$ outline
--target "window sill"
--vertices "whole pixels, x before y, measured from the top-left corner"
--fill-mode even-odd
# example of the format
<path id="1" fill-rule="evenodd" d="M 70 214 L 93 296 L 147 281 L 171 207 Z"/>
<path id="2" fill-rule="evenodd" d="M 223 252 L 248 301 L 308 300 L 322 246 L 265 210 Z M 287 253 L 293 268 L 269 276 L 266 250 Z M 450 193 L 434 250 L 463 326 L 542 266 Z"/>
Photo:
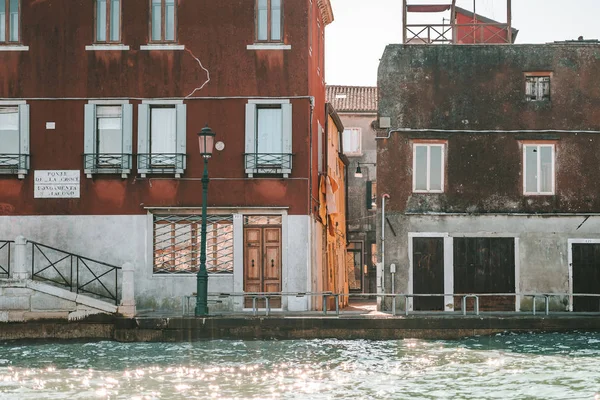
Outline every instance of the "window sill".
<path id="1" fill-rule="evenodd" d="M 0 45 L 0 51 L 29 51 L 29 46 L 17 45 Z"/>
<path id="2" fill-rule="evenodd" d="M 130 50 L 130 46 L 125 45 L 121 44 L 94 44 L 92 45 L 86 45 L 85 48 L 86 51 L 125 51 Z"/>
<path id="3" fill-rule="evenodd" d="M 19 168 L 12 169 L 0 168 L 0 175 L 17 175 L 19 180 L 20 179 L 25 179 L 25 177 L 28 171 L 27 169 L 17 169 Z"/>
<path id="4" fill-rule="evenodd" d="M 445 192 L 441 190 L 439 191 L 435 190 L 437 191 L 430 190 L 432 191 L 418 190 L 413 190 L 413 193 L 418 194 L 442 194 Z"/>
<path id="5" fill-rule="evenodd" d="M 112 175 L 120 174 L 122 179 L 126 179 L 129 174 L 131 173 L 131 169 L 111 168 L 95 168 L 93 169 L 84 169 L 84 173 L 85 173 L 87 178 L 90 179 L 95 175 L 99 175 L 114 174 Z"/>
<path id="6" fill-rule="evenodd" d="M 527 192 L 523 194 L 525 195 L 523 196 L 538 196 L 536 197 L 543 196 L 553 196 L 556 194 L 554 193 L 550 193 L 546 192 L 542 193 L 531 193 Z"/>
<path id="7" fill-rule="evenodd" d="M 185 50 L 185 46 L 184 45 L 172 44 L 147 44 L 149 45 L 144 45 L 140 46 L 140 50 L 147 51 L 157 50 L 160 51 L 178 51 Z"/>
<path id="8" fill-rule="evenodd" d="M 288 178 L 291 173 L 291 169 L 277 168 L 256 168 L 254 169 L 246 169 L 245 172 L 248 178 L 254 178 L 254 174 L 269 175 L 282 175 L 284 179 Z"/>
<path id="9" fill-rule="evenodd" d="M 138 168 L 138 172 L 141 178 L 145 178 L 149 175 L 174 175 L 174 178 L 179 179 L 184 172 L 184 169 L 180 169 L 170 168 L 165 167 L 163 168 Z"/>
<path id="10" fill-rule="evenodd" d="M 288 45 L 280 43 L 254 43 L 256 44 L 247 45 L 247 50 L 291 50 L 291 45 Z"/>

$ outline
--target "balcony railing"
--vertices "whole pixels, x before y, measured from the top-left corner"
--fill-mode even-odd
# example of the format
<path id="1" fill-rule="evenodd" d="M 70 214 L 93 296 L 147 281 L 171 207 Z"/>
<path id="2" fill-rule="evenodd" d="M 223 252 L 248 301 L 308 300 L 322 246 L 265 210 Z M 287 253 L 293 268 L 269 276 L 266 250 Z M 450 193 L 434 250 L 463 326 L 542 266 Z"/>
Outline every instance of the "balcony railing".
<path id="1" fill-rule="evenodd" d="M 11 174 L 20 174 L 29 169 L 29 155 L 23 154 L 10 154 L 0 153 L 0 173 Z"/>
<path id="2" fill-rule="evenodd" d="M 250 177 L 254 174 L 283 174 L 285 178 L 286 176 L 291 173 L 292 165 L 292 158 L 293 154 L 289 153 L 245 153 L 245 166 L 246 172 Z"/>
<path id="3" fill-rule="evenodd" d="M 148 154 L 137 154 L 138 162 L 138 171 L 142 174 L 148 173 L 159 174 L 181 174 L 184 172 L 186 165 L 186 154 L 174 153 L 170 154 L 166 153 L 152 153 Z"/>
<path id="4" fill-rule="evenodd" d="M 498 23 L 478 23 L 476 24 L 412 24 L 406 25 L 406 44 L 450 44 L 454 43 L 467 44 L 506 43 L 510 43 L 508 32 L 509 27 L 508 24 Z"/>
<path id="5" fill-rule="evenodd" d="M 132 163 L 132 154 L 119 154 L 97 153 L 92 154 L 84 154 L 84 171 L 88 174 L 111 173 L 128 173 L 131 171 Z"/>

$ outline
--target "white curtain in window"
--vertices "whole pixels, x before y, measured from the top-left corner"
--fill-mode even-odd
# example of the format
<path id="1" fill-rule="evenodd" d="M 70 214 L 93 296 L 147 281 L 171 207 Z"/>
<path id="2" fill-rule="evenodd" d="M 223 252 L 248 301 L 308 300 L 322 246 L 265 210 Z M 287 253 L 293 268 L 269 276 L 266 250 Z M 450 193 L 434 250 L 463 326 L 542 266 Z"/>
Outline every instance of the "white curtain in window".
<path id="1" fill-rule="evenodd" d="M 17 42 L 19 39 L 18 31 L 19 33 L 19 17 L 18 19 L 19 7 L 18 0 L 10 0 L 10 7 L 9 11 L 10 15 L 9 27 L 10 41 L 13 42 Z"/>
<path id="2" fill-rule="evenodd" d="M 152 41 L 161 41 L 162 17 L 162 9 L 161 0 L 152 0 L 152 15 L 151 19 Z"/>
<path id="3" fill-rule="evenodd" d="M 545 193 L 551 193 L 553 190 L 552 186 L 553 176 L 553 165 L 552 147 L 546 146 L 540 147 L 540 192 Z"/>
<path id="4" fill-rule="evenodd" d="M 264 41 L 268 40 L 268 9 L 267 0 L 258 0 L 257 19 L 257 31 L 258 40 Z"/>
<path id="5" fill-rule="evenodd" d="M 427 184 L 428 164 L 427 156 L 428 150 L 427 152 L 428 146 L 416 146 L 414 154 L 415 159 L 414 162 L 414 170 L 413 172 L 415 176 L 415 190 L 423 191 L 428 190 Z"/>
<path id="6" fill-rule="evenodd" d="M 96 111 L 97 119 L 97 150 L 98 154 L 122 154 L 122 125 L 121 106 L 98 106 Z"/>
<path id="7" fill-rule="evenodd" d="M 96 39 L 101 42 L 106 41 L 106 29 L 107 19 L 106 10 L 107 12 L 106 1 L 108 0 L 97 0 L 96 22 L 97 28 L 97 34 Z"/>
<path id="8" fill-rule="evenodd" d="M 430 181 L 429 190 L 434 191 L 442 191 L 442 146 L 430 146 Z"/>
<path id="9" fill-rule="evenodd" d="M 111 0 L 111 4 L 110 35 L 110 41 L 120 41 L 120 0 Z"/>
<path id="10" fill-rule="evenodd" d="M 281 0 L 271 0 L 271 41 L 277 41 L 281 40 Z"/>
<path id="11" fill-rule="evenodd" d="M 343 138 L 343 149 L 345 154 L 351 154 L 360 153 L 361 148 L 360 147 L 361 135 L 359 129 L 345 129 L 342 136 Z"/>
<path id="12" fill-rule="evenodd" d="M 5 37 L 6 29 L 6 1 L 8 0 L 0 0 L 0 42 L 2 42 L 6 41 L 6 35 Z"/>
<path id="13" fill-rule="evenodd" d="M 0 108 L 0 153 L 5 154 L 19 154 L 19 117 L 18 108 L 14 107 L 9 107 L 5 108 Z"/>
<path id="14" fill-rule="evenodd" d="M 176 109 L 174 108 L 151 108 L 151 154 L 176 154 Z"/>
<path id="15" fill-rule="evenodd" d="M 266 153 L 270 154 L 279 153 L 277 154 L 283 153 L 283 129 L 282 112 L 281 108 L 258 108 L 257 115 L 257 153 Z"/>
<path id="16" fill-rule="evenodd" d="M 170 41 L 175 40 L 175 0 L 166 0 L 165 13 L 165 31 L 166 29 L 165 36 L 165 40 Z"/>

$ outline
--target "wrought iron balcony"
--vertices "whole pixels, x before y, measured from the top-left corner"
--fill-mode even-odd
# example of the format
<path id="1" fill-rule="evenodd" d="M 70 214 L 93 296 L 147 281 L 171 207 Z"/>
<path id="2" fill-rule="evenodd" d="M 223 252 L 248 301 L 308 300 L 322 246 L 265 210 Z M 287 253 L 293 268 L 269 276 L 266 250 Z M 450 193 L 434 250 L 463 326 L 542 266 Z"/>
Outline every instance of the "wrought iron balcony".
<path id="1" fill-rule="evenodd" d="M 245 153 L 245 169 L 247 174 L 251 177 L 255 174 L 275 174 L 284 175 L 285 178 L 291 173 L 292 165 L 292 158 L 293 154 L 289 153 Z"/>
<path id="2" fill-rule="evenodd" d="M 84 172 L 87 174 L 126 174 L 130 173 L 132 166 L 132 154 L 108 153 L 95 153 L 93 154 L 84 154 Z"/>
<path id="3" fill-rule="evenodd" d="M 186 167 L 186 154 L 174 153 L 170 154 L 166 153 L 152 153 L 148 154 L 137 154 L 138 162 L 138 173 L 143 174 L 149 173 L 156 174 L 174 174 L 178 175 L 183 173 Z"/>
<path id="4" fill-rule="evenodd" d="M 23 154 L 10 154 L 0 153 L 0 174 L 24 174 L 29 168 L 29 155 Z"/>

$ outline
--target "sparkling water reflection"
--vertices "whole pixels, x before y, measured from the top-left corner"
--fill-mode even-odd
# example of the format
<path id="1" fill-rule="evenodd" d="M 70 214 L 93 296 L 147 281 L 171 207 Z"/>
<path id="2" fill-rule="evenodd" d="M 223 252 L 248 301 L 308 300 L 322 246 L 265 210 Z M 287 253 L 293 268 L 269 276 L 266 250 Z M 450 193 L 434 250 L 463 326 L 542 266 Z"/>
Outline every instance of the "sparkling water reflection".
<path id="1" fill-rule="evenodd" d="M 111 342 L 56 344 L 0 344 L 0 399 L 280 399 L 562 399 L 600 399 L 600 334 L 582 334 L 543 334 L 501 335 L 453 341 L 400 340 L 394 341 L 350 341 L 328 340 L 282 341 L 214 341 L 174 344 L 126 344 Z"/>

